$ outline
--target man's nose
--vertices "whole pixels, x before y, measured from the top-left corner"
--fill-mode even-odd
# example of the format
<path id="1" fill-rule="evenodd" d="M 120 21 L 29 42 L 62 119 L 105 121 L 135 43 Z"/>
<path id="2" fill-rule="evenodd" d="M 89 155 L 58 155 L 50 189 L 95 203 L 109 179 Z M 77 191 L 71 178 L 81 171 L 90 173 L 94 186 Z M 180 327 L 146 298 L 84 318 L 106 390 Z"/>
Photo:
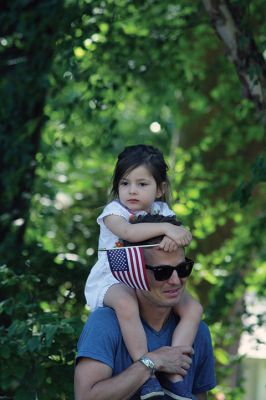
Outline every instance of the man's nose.
<path id="1" fill-rule="evenodd" d="M 181 281 L 180 276 L 179 278 L 178 274 L 176 270 L 174 270 L 168 281 L 169 283 L 174 284 L 179 284 Z"/>

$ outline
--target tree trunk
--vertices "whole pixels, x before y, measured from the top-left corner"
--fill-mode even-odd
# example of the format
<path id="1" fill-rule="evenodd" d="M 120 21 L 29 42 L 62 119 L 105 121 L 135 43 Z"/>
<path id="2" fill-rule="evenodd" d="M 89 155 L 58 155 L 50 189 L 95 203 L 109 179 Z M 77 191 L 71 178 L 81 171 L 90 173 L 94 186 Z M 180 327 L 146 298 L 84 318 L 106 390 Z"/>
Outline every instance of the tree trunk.
<path id="1" fill-rule="evenodd" d="M 19 257 L 29 213 L 30 202 L 33 189 L 36 164 L 36 155 L 39 150 L 41 132 L 45 122 L 44 107 L 49 86 L 48 75 L 50 71 L 55 47 L 55 41 L 61 28 L 59 21 L 63 8 L 63 2 L 53 2 L 52 18 L 46 18 L 50 13 L 51 1 L 41 2 L 30 2 L 22 3 L 18 1 L 6 3 L 0 20 L 2 29 L 2 43 L 7 43 L 2 54 L 2 61 L 0 65 L 1 77 L 0 88 L 1 92 L 0 101 L 0 133 L 1 153 L 0 158 L 1 178 L 0 187 L 1 191 L 0 204 L 0 212 L 1 262 L 7 263 L 8 259 Z"/>
<path id="2" fill-rule="evenodd" d="M 226 48 L 228 57 L 234 64 L 241 83 L 243 88 L 243 96 L 252 100 L 265 123 L 266 105 L 266 63 L 261 53 L 259 52 L 252 34 L 252 30 L 247 26 L 246 22 L 247 18 L 243 18 L 245 11 L 241 5 L 237 4 L 232 5 L 227 0 L 202 0 L 205 8 L 210 18 L 211 23 L 215 30 L 218 36 L 224 44 Z"/>

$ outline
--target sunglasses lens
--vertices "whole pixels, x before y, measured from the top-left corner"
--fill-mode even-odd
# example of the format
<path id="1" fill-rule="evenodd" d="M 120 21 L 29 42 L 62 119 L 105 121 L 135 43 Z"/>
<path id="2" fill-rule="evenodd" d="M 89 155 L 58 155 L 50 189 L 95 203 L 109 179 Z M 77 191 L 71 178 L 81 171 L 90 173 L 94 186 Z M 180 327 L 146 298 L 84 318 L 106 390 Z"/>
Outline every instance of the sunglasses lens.
<path id="1" fill-rule="evenodd" d="M 194 262 L 189 260 L 190 261 L 186 261 L 179 265 L 177 269 L 178 276 L 181 278 L 184 278 L 189 276 L 192 270 Z"/>
<path id="2" fill-rule="evenodd" d="M 157 281 L 161 281 L 168 280 L 171 276 L 173 272 L 173 270 L 175 269 L 171 268 L 164 267 L 159 270 L 152 271 L 154 272 L 154 276 Z"/>
<path id="3" fill-rule="evenodd" d="M 178 275 L 179 278 L 184 278 L 188 277 L 191 273 L 194 263 L 194 261 L 186 258 L 185 260 L 175 267 L 167 266 L 166 265 L 162 266 L 153 267 L 146 264 L 146 268 L 153 271 L 155 279 L 155 280 L 160 281 L 164 281 L 169 279 L 172 275 L 174 271 L 176 271 Z"/>

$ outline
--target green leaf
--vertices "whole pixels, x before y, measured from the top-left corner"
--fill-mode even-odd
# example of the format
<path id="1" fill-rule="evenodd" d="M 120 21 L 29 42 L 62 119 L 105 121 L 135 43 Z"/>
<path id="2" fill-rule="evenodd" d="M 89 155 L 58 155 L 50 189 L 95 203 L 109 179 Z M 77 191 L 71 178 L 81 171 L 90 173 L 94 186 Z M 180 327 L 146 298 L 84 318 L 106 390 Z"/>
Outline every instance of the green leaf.
<path id="1" fill-rule="evenodd" d="M 27 348 L 30 352 L 34 352 L 40 348 L 40 337 L 38 336 L 33 336 L 32 338 L 28 340 L 27 344 Z"/>
<path id="2" fill-rule="evenodd" d="M 215 351 L 215 357 L 219 363 L 221 363 L 223 365 L 228 365 L 230 361 L 230 359 L 228 353 L 224 350 L 220 348 L 216 348 Z"/>

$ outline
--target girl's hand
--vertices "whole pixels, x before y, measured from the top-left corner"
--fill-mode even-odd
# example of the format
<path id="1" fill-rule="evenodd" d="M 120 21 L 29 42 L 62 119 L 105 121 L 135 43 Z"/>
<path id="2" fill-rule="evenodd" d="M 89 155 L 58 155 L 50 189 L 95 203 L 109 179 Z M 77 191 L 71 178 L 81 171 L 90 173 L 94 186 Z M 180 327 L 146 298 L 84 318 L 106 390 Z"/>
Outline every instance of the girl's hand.
<path id="1" fill-rule="evenodd" d="M 192 236 L 191 232 L 186 229 L 182 226 L 178 226 L 170 224 L 167 224 L 167 228 L 165 234 L 174 241 L 175 241 L 178 246 L 181 247 L 187 246 L 191 241 L 192 240 Z"/>
<path id="2" fill-rule="evenodd" d="M 164 236 L 163 240 L 161 242 L 158 247 L 162 250 L 166 252 L 173 252 L 177 250 L 178 246 L 176 242 L 172 239 L 170 237 Z"/>

